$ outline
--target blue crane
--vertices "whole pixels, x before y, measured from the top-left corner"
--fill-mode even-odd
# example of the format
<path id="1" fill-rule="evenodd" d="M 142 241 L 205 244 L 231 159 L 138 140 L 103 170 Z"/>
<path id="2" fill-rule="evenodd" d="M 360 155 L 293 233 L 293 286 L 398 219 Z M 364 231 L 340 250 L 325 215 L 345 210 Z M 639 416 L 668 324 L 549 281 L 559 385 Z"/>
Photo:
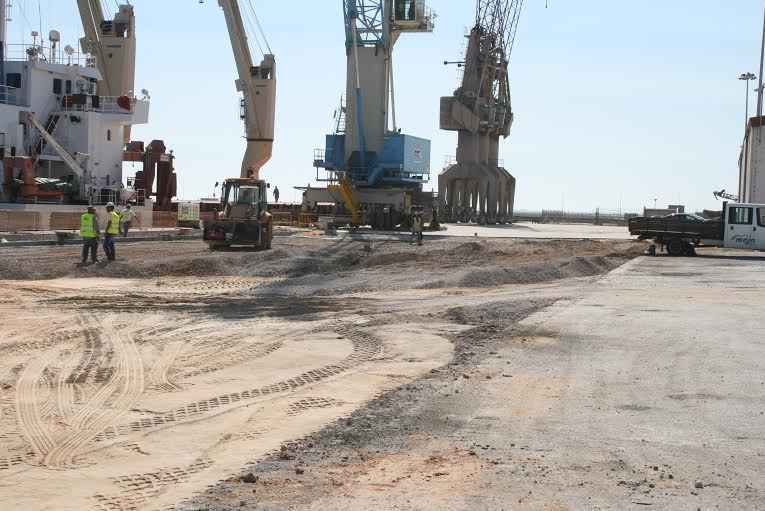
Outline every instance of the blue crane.
<path id="1" fill-rule="evenodd" d="M 395 188 L 421 190 L 424 183 L 428 182 L 430 173 L 430 141 L 401 133 L 396 123 L 395 104 L 395 91 L 393 83 L 393 50 L 399 36 L 404 33 L 427 33 L 433 31 L 435 15 L 423 0 L 343 0 L 347 62 L 347 105 L 342 103 L 337 114 L 335 132 L 326 136 L 325 151 L 319 151 L 314 159 L 315 167 L 327 170 L 326 181 L 349 183 L 355 189 Z"/>

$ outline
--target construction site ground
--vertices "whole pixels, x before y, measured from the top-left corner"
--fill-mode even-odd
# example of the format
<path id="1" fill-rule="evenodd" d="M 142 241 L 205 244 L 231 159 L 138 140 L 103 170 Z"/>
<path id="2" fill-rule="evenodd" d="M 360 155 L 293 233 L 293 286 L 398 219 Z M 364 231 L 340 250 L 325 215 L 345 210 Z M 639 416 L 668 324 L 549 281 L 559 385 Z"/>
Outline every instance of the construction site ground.
<path id="1" fill-rule="evenodd" d="M 0 251 L 0 500 L 7 509 L 97 510 L 474 509 L 567 510 L 688 509 L 765 510 L 765 341 L 759 331 L 765 311 L 765 260 L 751 254 L 703 249 L 698 258 L 639 257 L 647 245 L 627 240 L 437 239 L 420 248 L 397 240 L 360 241 L 282 237 L 268 253 L 239 250 L 211 252 L 199 241 L 120 244 L 117 263 L 79 268 L 80 247 L 20 247 Z"/>
<path id="2" fill-rule="evenodd" d="M 623 226 L 598 226 L 579 224 L 548 224 L 525 222 L 519 222 L 513 224 L 490 226 L 482 226 L 474 224 L 450 224 L 440 231 L 427 233 L 430 238 L 439 239 L 445 237 L 512 238 L 545 239 L 614 239 L 618 240 L 631 239 L 628 230 Z M 54 245 L 58 239 L 55 231 L 27 231 L 5 232 L 0 231 L 0 248 L 27 245 Z M 129 241 L 157 241 L 183 239 L 201 239 L 201 231 L 175 228 L 165 228 L 149 229 L 137 228 L 130 231 Z M 337 239 L 357 239 L 361 237 L 386 240 L 404 239 L 406 234 L 392 234 L 388 232 L 361 230 L 353 234 L 346 230 L 339 230 Z M 290 236 L 310 233 L 312 229 L 276 226 L 276 236 Z M 71 237 L 70 243 L 76 243 L 78 232 L 65 230 Z M 118 237 L 117 242 L 127 241 Z"/>

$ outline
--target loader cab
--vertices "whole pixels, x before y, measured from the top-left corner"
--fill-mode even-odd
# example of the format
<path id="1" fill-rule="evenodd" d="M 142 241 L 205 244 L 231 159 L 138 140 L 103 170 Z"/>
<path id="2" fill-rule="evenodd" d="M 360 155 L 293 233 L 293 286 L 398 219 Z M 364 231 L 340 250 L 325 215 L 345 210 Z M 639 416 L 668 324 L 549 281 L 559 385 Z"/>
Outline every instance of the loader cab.
<path id="1" fill-rule="evenodd" d="M 261 208 L 265 208 L 267 201 L 267 187 L 265 182 L 249 180 L 229 180 L 224 183 L 222 193 L 222 201 L 225 207 L 226 215 L 228 218 L 239 219 L 246 219 L 257 218 L 261 212 Z"/>

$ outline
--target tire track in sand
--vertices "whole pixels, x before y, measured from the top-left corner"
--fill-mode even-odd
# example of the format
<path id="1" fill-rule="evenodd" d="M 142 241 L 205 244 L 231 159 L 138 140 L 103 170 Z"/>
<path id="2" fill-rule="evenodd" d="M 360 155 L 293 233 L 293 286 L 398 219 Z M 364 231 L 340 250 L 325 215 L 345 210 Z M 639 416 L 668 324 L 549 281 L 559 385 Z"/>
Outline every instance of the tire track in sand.
<path id="1" fill-rule="evenodd" d="M 76 399 L 74 389 L 74 384 L 68 382 L 70 376 L 74 370 L 79 359 L 79 355 L 73 352 L 68 356 L 56 382 L 57 398 L 57 408 L 63 422 L 70 424 L 74 412 Z"/>
<path id="2" fill-rule="evenodd" d="M 40 382 L 43 378 L 43 373 L 49 364 L 53 362 L 59 353 L 56 348 L 45 352 L 39 357 L 33 360 L 21 373 L 17 384 L 16 401 L 17 416 L 23 435 L 28 439 L 34 450 L 43 457 L 55 448 L 55 444 L 50 431 L 43 419 L 39 405 L 39 392 Z"/>
<path id="3" fill-rule="evenodd" d="M 166 346 L 157 362 L 148 375 L 148 379 L 149 387 L 167 392 L 171 392 L 181 390 L 181 387 L 170 381 L 168 374 L 172 365 L 178 357 L 186 344 L 184 341 L 176 341 Z"/>
<path id="4" fill-rule="evenodd" d="M 127 424 L 123 424 L 110 428 L 97 436 L 96 441 L 112 440 L 118 437 L 183 422 L 202 415 L 208 414 L 220 408 L 260 398 L 273 396 L 320 383 L 351 370 L 378 357 L 383 348 L 383 341 L 374 335 L 359 329 L 357 325 L 338 320 L 333 331 L 349 339 L 353 345 L 353 352 L 344 359 L 329 365 L 302 373 L 297 376 L 258 388 L 220 395 L 200 401 L 193 402 L 173 410 L 148 417 Z"/>
<path id="5" fill-rule="evenodd" d="M 85 415 L 80 423 L 81 429 L 67 438 L 48 453 L 43 459 L 42 464 L 46 466 L 72 464 L 74 457 L 79 449 L 85 445 L 99 433 L 130 410 L 133 405 L 143 393 L 145 388 L 143 362 L 132 337 L 132 330 L 129 329 L 117 332 L 114 326 L 115 315 L 110 315 L 102 322 L 102 328 L 109 342 L 112 343 L 117 364 L 116 371 L 105 387 L 111 389 L 114 399 L 109 408 L 95 407 L 89 404 L 90 409 Z"/>

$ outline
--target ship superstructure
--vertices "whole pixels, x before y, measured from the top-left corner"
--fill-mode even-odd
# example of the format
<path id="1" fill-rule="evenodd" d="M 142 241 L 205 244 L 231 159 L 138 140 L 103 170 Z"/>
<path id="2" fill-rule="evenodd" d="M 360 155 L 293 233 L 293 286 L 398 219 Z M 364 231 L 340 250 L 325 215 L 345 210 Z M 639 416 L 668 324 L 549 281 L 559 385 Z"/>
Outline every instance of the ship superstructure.
<path id="1" fill-rule="evenodd" d="M 122 169 L 125 147 L 132 125 L 148 123 L 150 106 L 147 92 L 139 99 L 132 90 L 124 90 L 123 82 L 133 86 L 133 74 L 124 72 L 135 67 L 135 21 L 132 6 L 120 6 L 114 20 L 105 20 L 100 12 L 92 18 L 98 25 L 97 37 L 86 35 L 78 45 L 61 47 L 60 34 L 53 29 L 45 42 L 35 31 L 32 45 L 6 44 L 7 6 L 5 0 L 0 0 L 0 46 L 3 55 L 0 73 L 0 154 L 5 165 L 0 177 L 0 202 L 55 202 L 67 204 L 102 204 L 109 201 L 123 202 L 138 191 L 127 188 Z M 121 47 L 130 50 L 109 52 L 110 47 Z M 116 68 L 121 72 L 103 76 L 111 68 Z M 114 83 L 113 75 L 120 75 L 119 84 Z M 118 58 L 129 57 L 120 62 L 114 62 L 115 54 Z"/>

